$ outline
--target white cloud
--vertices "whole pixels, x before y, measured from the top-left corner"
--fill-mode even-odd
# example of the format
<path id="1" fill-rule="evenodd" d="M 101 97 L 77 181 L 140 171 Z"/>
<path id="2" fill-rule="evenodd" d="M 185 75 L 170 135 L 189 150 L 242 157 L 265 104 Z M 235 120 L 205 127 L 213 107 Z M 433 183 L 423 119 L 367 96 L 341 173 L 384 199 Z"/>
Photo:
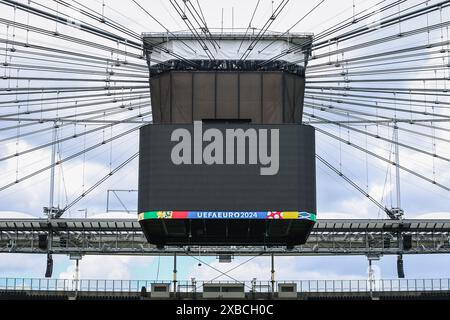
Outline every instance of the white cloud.
<path id="1" fill-rule="evenodd" d="M 44 259 L 42 255 L 11 254 L 5 253 L 0 253 L 0 274 L 15 273 L 23 273 L 25 274 L 31 271 L 35 271 L 38 264 L 41 263 L 44 269 L 44 263 L 45 263 Z"/>
<path id="2" fill-rule="evenodd" d="M 432 213 L 428 213 L 420 214 L 414 217 L 414 219 L 450 219 L 450 212 L 430 212 Z"/>
<path id="3" fill-rule="evenodd" d="M 332 260 L 328 267 L 315 270 L 315 266 L 320 266 L 309 263 L 309 265 L 302 266 L 302 260 L 311 260 L 307 257 L 275 257 L 275 275 L 276 279 L 291 280 L 305 280 L 312 279 L 316 280 L 331 279 L 335 280 L 344 279 L 361 279 L 361 272 L 358 273 L 353 270 L 348 272 L 341 270 L 334 270 Z M 265 257 L 259 257 L 246 263 L 227 274 L 233 278 L 242 281 L 248 281 L 254 278 L 260 281 L 270 281 L 271 275 L 271 259 L 269 255 Z M 198 280 L 202 280 L 207 281 L 217 277 L 216 281 L 220 280 L 225 281 L 232 281 L 232 279 L 224 275 L 220 275 L 220 273 L 207 265 L 203 264 L 201 267 L 195 266 L 191 268 L 190 277 L 194 277 Z M 220 263 L 217 261 L 211 262 L 211 266 L 224 272 L 233 268 L 249 259 L 249 257 L 237 257 L 230 263 Z"/>
<path id="4" fill-rule="evenodd" d="M 79 274 L 81 279 L 99 279 L 124 280 L 133 279 L 132 270 L 136 267 L 142 267 L 147 266 L 155 259 L 152 257 L 126 256 L 111 256 L 105 255 L 93 256 L 89 255 L 83 257 L 79 262 Z M 58 278 L 63 279 L 73 279 L 75 272 L 75 262 L 74 262 L 66 268 L 67 269 L 59 274 Z"/>
<path id="5" fill-rule="evenodd" d="M 90 152 L 85 162 L 81 157 L 62 164 L 63 171 L 60 171 L 61 166 L 57 166 L 55 170 L 55 192 L 54 205 L 57 205 L 59 200 L 61 208 L 65 205 L 65 193 L 67 192 L 69 202 L 79 196 L 82 192 L 83 181 L 84 182 L 84 191 L 110 172 L 108 163 L 103 164 L 95 160 Z M 42 216 L 42 207 L 48 206 L 48 197 L 50 185 L 50 170 L 46 171 L 5 190 L 0 195 L 0 210 L 14 210 L 28 212 L 34 216 Z M 130 164 L 115 175 L 81 201 L 72 211 L 76 212 L 78 208 L 85 207 L 86 201 L 91 201 L 90 213 L 101 212 L 105 206 L 104 202 L 106 198 L 105 187 L 119 181 L 121 187 L 134 186 L 137 169 L 135 164 Z M 23 156 L 19 156 L 18 177 L 20 178 L 50 164 L 51 151 L 48 147 Z M 2 186 L 14 180 L 17 167 L 16 158 L 4 161 L 0 161 L 0 168 L 2 176 Z M 15 144 L 1 144 L 0 149 L 0 154 L 4 155 L 15 154 Z M 20 144 L 22 150 L 30 149 L 35 146 L 23 140 Z M 100 193 L 105 195 L 101 198 L 93 196 Z M 93 198 L 95 203 L 91 202 Z"/>
<path id="6" fill-rule="evenodd" d="M 104 213 L 97 213 L 91 216 L 88 217 L 91 219 L 134 219 L 136 220 L 137 219 L 137 215 L 135 214 L 130 214 L 126 212 L 108 212 Z"/>
<path id="7" fill-rule="evenodd" d="M 35 216 L 25 213 L 13 211 L 0 211 L 0 219 L 24 219 L 35 218 Z"/>
<path id="8" fill-rule="evenodd" d="M 355 219 L 355 216 L 349 213 L 335 212 L 321 212 L 319 218 L 320 219 Z"/>

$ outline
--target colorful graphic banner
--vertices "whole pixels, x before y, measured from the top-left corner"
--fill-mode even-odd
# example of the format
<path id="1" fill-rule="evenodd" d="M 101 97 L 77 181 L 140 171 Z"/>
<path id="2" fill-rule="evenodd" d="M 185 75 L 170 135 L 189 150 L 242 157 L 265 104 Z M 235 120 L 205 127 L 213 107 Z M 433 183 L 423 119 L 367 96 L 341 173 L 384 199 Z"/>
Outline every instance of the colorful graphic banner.
<path id="1" fill-rule="evenodd" d="M 208 211 L 150 211 L 139 214 L 139 221 L 150 219 L 296 219 L 316 221 L 316 215 L 312 213 L 293 211 L 295 212 L 273 211 Z"/>

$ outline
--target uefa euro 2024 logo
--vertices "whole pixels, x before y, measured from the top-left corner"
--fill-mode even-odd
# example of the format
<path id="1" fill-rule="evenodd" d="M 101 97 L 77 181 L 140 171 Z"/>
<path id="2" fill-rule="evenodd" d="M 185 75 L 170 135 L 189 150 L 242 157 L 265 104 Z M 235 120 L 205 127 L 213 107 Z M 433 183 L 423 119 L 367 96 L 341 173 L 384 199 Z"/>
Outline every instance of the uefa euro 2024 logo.
<path id="1" fill-rule="evenodd" d="M 194 121 L 194 135 L 193 139 L 190 131 L 184 128 L 177 128 L 171 133 L 171 142 L 179 142 L 172 148 L 171 155 L 171 160 L 174 165 L 232 165 L 236 164 L 241 165 L 260 165 L 260 175 L 276 175 L 279 170 L 279 129 L 259 129 L 249 128 L 245 130 L 240 128 L 230 129 L 225 129 L 225 137 L 222 131 L 216 128 L 209 128 L 203 132 L 202 121 Z M 208 143 L 203 149 L 204 142 Z M 192 157 L 192 144 L 193 146 L 193 160 Z M 270 145 L 269 142 L 269 130 L 270 132 Z M 248 153 L 248 159 L 245 158 Z"/>

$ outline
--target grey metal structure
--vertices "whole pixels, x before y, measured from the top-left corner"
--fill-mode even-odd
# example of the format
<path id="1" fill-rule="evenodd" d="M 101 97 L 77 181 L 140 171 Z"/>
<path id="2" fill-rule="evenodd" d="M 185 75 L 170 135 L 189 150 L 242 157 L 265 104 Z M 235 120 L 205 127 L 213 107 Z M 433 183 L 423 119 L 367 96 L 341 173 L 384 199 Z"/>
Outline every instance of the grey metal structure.
<path id="1" fill-rule="evenodd" d="M 125 219 L 110 220 L 100 219 L 32 219 L 0 219 L 0 252 L 7 253 L 25 253 L 44 254 L 48 252 L 48 247 L 40 245 L 39 236 L 46 238 L 51 235 L 52 242 L 50 247 L 52 254 L 74 255 L 169 255 L 178 254 L 183 255 L 198 254 L 215 256 L 220 254 L 243 255 L 356 255 L 379 256 L 384 255 L 450 253 L 450 220 L 431 220 L 405 219 L 401 221 L 397 220 L 362 220 L 358 219 L 346 220 L 318 220 L 306 244 L 292 248 L 280 247 L 248 246 L 182 246 L 178 247 L 170 246 L 159 249 L 147 242 L 137 221 Z"/>
<path id="2" fill-rule="evenodd" d="M 402 217 L 400 179 L 408 176 L 432 188 L 429 195 L 438 190 L 449 193 L 450 187 L 440 178 L 450 160 L 444 148 L 450 144 L 445 134 L 449 132 L 448 98 L 450 55 L 450 0 L 421 1 L 381 1 L 370 8 L 353 7 L 353 16 L 314 30 L 314 37 L 305 57 L 294 61 L 285 59 L 303 47 L 302 40 L 279 53 L 267 54 L 270 43 L 261 50 L 268 56 L 257 66 L 263 68 L 280 61 L 307 66 L 304 102 L 303 121 L 314 126 L 319 134 L 318 140 L 336 147 L 328 153 L 321 151 L 318 159 L 381 209 L 386 208 L 386 202 L 377 204 L 369 193 L 370 185 L 368 170 L 375 160 L 387 163 L 386 173 L 395 167 L 397 206 L 385 212 L 393 219 Z M 218 66 L 222 52 L 205 19 L 194 12 L 185 13 L 176 9 L 189 31 L 176 52 L 147 37 L 135 26 L 123 25 L 112 10 L 98 12 L 80 3 L 54 2 L 56 8 L 34 1 L 27 4 L 9 0 L 0 0 L 2 15 L 0 22 L 7 30 L 1 37 L 3 74 L 0 87 L 0 143 L 15 141 L 17 149 L 1 156 L 0 163 L 12 160 L 15 164 L 3 170 L 0 191 L 10 190 L 39 175 L 57 169 L 96 150 L 112 149 L 117 140 L 135 133 L 142 124 L 154 121 L 148 88 L 148 68 L 146 58 L 152 59 L 151 65 L 162 63 L 154 56 L 159 54 L 192 65 L 192 54 L 201 53 L 212 66 Z M 250 255 L 259 254 L 325 255 L 364 254 L 370 258 L 385 254 L 398 254 L 398 269 L 402 270 L 401 254 L 449 253 L 449 220 L 423 220 L 378 221 L 358 220 L 319 220 L 307 244 L 289 250 L 283 247 L 167 247 L 161 252 L 146 242 L 136 221 L 54 220 L 52 216 L 59 217 L 138 156 L 135 150 L 130 150 L 127 160 L 89 187 L 64 208 L 53 207 L 52 200 L 46 209 L 49 219 L 0 221 L 0 252 L 43 253 L 48 255 L 47 269 L 52 270 L 51 254 L 186 254 L 198 252 Z M 297 12 L 302 3 L 282 0 L 261 29 L 252 28 L 253 15 L 244 34 L 254 36 L 250 43 L 241 42 L 239 46 L 247 50 L 237 58 L 242 66 L 251 66 L 251 59 L 259 50 L 256 45 L 284 37 L 323 2 L 301 17 L 285 32 L 275 35 L 268 31 L 282 9 Z M 336 163 L 330 155 L 354 153 L 366 157 L 366 190 L 357 184 L 346 167 Z M 29 171 L 23 169 L 24 155 L 38 160 L 39 152 L 47 148 L 64 151 L 65 157 Z M 115 133 L 100 142 L 81 148 L 83 140 L 112 127 Z M 155 12 L 133 1 L 147 16 L 173 38 L 179 38 L 157 19 Z M 430 161 L 424 170 L 417 170 L 414 160 L 417 155 Z M 395 151 L 385 155 L 372 151 L 388 142 Z M 90 130 L 72 132 L 70 125 L 93 125 Z M 222 27 L 219 33 L 225 37 L 236 32 L 233 21 L 231 32 Z M 78 145 L 77 151 L 67 148 L 67 141 Z M 322 20 L 329 19 L 326 11 L 318 13 Z M 24 141 L 31 146 L 26 148 L 18 148 Z M 27 139 L 43 133 L 42 139 Z M 149 57 L 149 45 L 155 52 Z M 357 138 L 363 134 L 367 142 Z"/>

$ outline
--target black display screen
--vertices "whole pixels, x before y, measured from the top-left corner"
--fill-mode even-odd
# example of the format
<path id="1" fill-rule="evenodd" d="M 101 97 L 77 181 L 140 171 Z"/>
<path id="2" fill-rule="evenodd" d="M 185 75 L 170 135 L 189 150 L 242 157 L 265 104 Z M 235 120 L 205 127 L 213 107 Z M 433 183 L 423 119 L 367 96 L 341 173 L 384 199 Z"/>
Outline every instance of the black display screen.
<path id="1" fill-rule="evenodd" d="M 302 211 L 316 214 L 315 147 L 315 135 L 313 127 L 295 124 L 268 125 L 198 122 L 192 124 L 174 125 L 166 124 L 162 125 L 154 124 L 142 127 L 140 135 L 139 185 L 138 208 L 139 212 L 156 211 Z"/>

